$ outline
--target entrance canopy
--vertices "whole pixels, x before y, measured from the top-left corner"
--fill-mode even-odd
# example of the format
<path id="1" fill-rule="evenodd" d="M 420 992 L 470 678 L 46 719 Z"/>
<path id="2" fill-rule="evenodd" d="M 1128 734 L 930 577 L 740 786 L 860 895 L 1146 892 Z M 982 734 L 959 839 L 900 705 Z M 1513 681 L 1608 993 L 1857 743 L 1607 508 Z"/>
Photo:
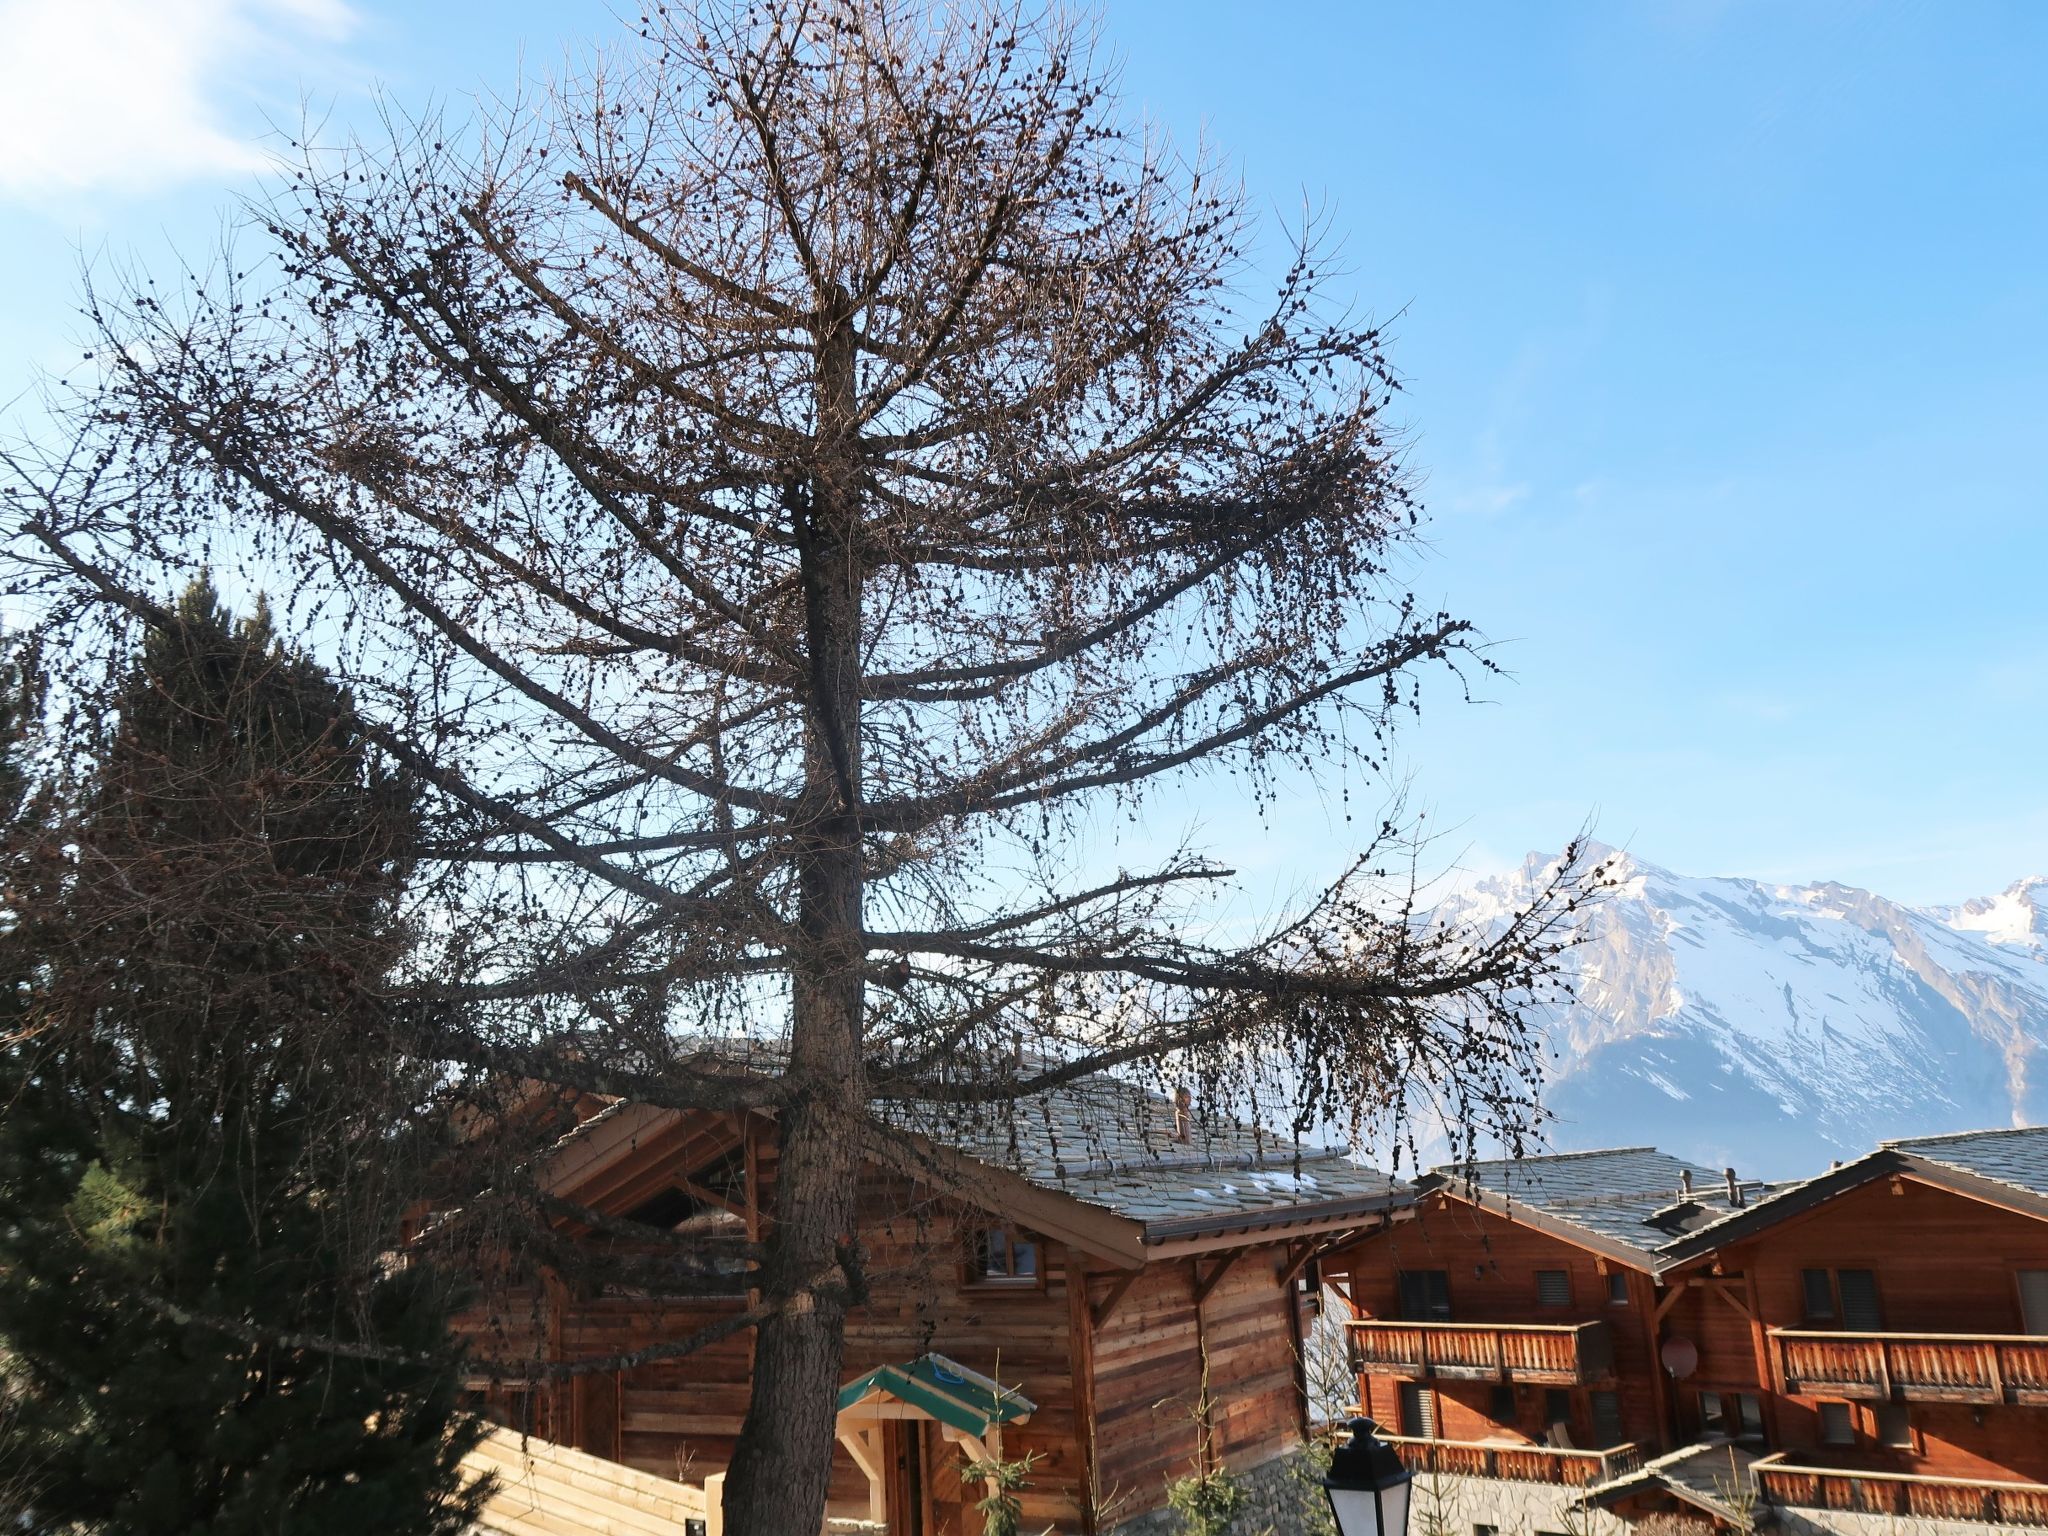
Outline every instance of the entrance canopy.
<path id="1" fill-rule="evenodd" d="M 1002 1426 L 1025 1423 L 1037 1405 L 1019 1393 L 940 1354 L 928 1353 L 902 1364 L 880 1366 L 846 1383 L 838 1395 L 837 1437 L 869 1481 L 870 1520 L 889 1523 L 888 1471 L 882 1432 L 891 1420 L 927 1420 L 938 1424 L 944 1442 L 957 1446 L 976 1463 L 1000 1460 Z"/>
<path id="2" fill-rule="evenodd" d="M 1004 1424 L 1025 1422 L 1037 1406 L 1017 1392 L 940 1354 L 928 1353 L 904 1364 L 880 1366 L 844 1385 L 838 1396 L 838 1413 L 848 1418 L 905 1416 L 887 1411 L 882 1405 L 893 1401 L 958 1432 L 981 1439 Z"/>

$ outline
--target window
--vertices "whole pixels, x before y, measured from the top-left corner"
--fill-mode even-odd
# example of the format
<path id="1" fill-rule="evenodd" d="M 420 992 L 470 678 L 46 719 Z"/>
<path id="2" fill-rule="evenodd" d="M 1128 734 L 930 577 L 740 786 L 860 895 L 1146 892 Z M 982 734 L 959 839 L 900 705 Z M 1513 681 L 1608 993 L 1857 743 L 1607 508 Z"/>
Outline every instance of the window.
<path id="1" fill-rule="evenodd" d="M 1546 1429 L 1559 1424 L 1569 1427 L 1572 1419 L 1572 1405 L 1570 1391 L 1560 1388 L 1549 1388 L 1545 1390 L 1544 1405 L 1544 1421 Z"/>
<path id="2" fill-rule="evenodd" d="M 1837 1315 L 1834 1302 L 1830 1273 L 1825 1269 L 1802 1269 L 1805 1319 L 1809 1322 L 1826 1322 L 1835 1320 Z"/>
<path id="3" fill-rule="evenodd" d="M 1475 1524 L 1472 1528 L 1472 1536 L 1498 1536 L 1498 1526 L 1486 1524 Z"/>
<path id="4" fill-rule="evenodd" d="M 1760 1400 L 1751 1393 L 1702 1391 L 1699 1395 L 1702 1433 L 1738 1441 L 1762 1441 L 1763 1429 Z"/>
<path id="5" fill-rule="evenodd" d="M 2024 1331 L 2031 1335 L 2048 1335 L 2048 1270 L 2032 1269 L 2017 1271 Z"/>
<path id="6" fill-rule="evenodd" d="M 1829 1446 L 1853 1446 L 1856 1440 L 1850 1406 L 1843 1402 L 1823 1402 L 1818 1406 L 1821 1444 Z"/>
<path id="7" fill-rule="evenodd" d="M 1500 1384 L 1492 1387 L 1490 1397 L 1489 1416 L 1496 1424 L 1513 1425 L 1517 1419 L 1517 1403 L 1515 1389 L 1511 1384 Z"/>
<path id="8" fill-rule="evenodd" d="M 1404 1382 L 1399 1385 L 1399 1405 L 1402 1434 L 1422 1438 L 1436 1438 L 1436 1420 L 1433 1394 L 1427 1389 L 1415 1383 Z"/>
<path id="9" fill-rule="evenodd" d="M 1451 1307 L 1448 1288 L 1448 1276 L 1445 1270 L 1405 1271 L 1398 1274 L 1399 1303 L 1402 1321 L 1422 1322 L 1451 1320 Z"/>
<path id="10" fill-rule="evenodd" d="M 1728 1395 L 1733 1399 L 1737 1439 L 1750 1442 L 1761 1442 L 1765 1436 L 1760 1399 L 1753 1393 L 1736 1393 Z"/>
<path id="11" fill-rule="evenodd" d="M 1591 1414 L 1597 1445 L 1602 1448 L 1619 1445 L 1625 1441 L 1619 1394 L 1612 1390 L 1594 1390 L 1590 1395 Z"/>
<path id="12" fill-rule="evenodd" d="M 971 1279 L 977 1284 L 1036 1286 L 1039 1280 L 1038 1252 L 1035 1241 L 1007 1228 L 996 1227 L 983 1230 L 979 1235 L 971 1270 Z"/>
<path id="13" fill-rule="evenodd" d="M 1884 1403 L 1876 1407 L 1878 1438 L 1884 1446 L 1911 1451 L 1914 1447 L 1909 1408 L 1904 1403 Z"/>
<path id="14" fill-rule="evenodd" d="M 1630 1302 L 1628 1277 L 1626 1273 L 1616 1271 L 1606 1277 L 1608 1305 L 1616 1307 L 1626 1307 Z"/>
<path id="15" fill-rule="evenodd" d="M 1568 1308 L 1571 1304 L 1571 1292 L 1568 1272 L 1564 1270 L 1538 1270 L 1535 1275 L 1538 1306 L 1549 1308 Z"/>
<path id="16" fill-rule="evenodd" d="M 1882 1331 L 1883 1323 L 1876 1282 L 1873 1270 L 1837 1270 L 1836 1277 L 1843 1327 L 1856 1333 Z"/>

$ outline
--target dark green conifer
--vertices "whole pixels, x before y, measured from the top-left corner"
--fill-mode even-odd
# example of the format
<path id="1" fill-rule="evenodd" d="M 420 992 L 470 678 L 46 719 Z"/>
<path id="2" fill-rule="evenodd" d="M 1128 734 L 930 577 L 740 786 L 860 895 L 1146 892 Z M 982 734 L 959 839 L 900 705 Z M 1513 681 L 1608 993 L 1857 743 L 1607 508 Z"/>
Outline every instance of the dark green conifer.
<path id="1" fill-rule="evenodd" d="M 202 582 L 148 638 L 116 697 L 116 721 L 63 815 L 15 794 L 1 975 L 11 987 L 0 1128 L 0 1341 L 18 1402 L 6 1432 L 14 1461 L 31 1471 L 34 1528 L 119 1533 L 456 1533 L 475 1519 L 476 1493 L 461 1494 L 456 1465 L 478 1432 L 459 1412 L 460 1372 L 445 1326 L 452 1298 L 440 1275 L 388 1252 L 404 1196 L 409 1112 L 424 1100 L 424 1082 L 382 1042 L 374 993 L 406 949 L 400 902 L 411 861 L 414 797 L 359 736 L 348 697 L 277 640 L 266 612 L 235 622 Z"/>

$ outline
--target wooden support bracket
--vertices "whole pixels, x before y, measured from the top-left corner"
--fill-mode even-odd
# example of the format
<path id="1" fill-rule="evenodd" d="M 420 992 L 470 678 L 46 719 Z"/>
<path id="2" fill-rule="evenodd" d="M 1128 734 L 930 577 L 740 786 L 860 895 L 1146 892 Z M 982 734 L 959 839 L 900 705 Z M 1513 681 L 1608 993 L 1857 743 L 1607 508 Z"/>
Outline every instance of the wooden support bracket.
<path id="1" fill-rule="evenodd" d="M 1194 1294 L 1196 1306 L 1204 1302 L 1225 1275 L 1249 1249 L 1237 1248 L 1228 1251 L 1225 1256 L 1215 1262 L 1206 1278 L 1202 1277 L 1197 1266 Z"/>
<path id="2" fill-rule="evenodd" d="M 1135 1269 L 1122 1272 L 1116 1279 L 1107 1293 L 1100 1301 L 1091 1305 L 1089 1310 L 1092 1327 L 1099 1330 L 1106 1322 L 1141 1271 Z"/>

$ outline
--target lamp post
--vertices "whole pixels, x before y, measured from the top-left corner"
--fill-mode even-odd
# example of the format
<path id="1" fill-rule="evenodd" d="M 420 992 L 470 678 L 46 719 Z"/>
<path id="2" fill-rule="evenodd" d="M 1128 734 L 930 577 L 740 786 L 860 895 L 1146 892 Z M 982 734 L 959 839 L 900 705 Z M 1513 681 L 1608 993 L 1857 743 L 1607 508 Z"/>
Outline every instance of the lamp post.
<path id="1" fill-rule="evenodd" d="M 1377 1425 L 1360 1416 L 1349 1423 L 1349 1442 L 1335 1448 L 1323 1485 L 1330 1500 L 1339 1536 L 1406 1536 L 1412 1475 L 1395 1451 L 1377 1437 Z"/>

